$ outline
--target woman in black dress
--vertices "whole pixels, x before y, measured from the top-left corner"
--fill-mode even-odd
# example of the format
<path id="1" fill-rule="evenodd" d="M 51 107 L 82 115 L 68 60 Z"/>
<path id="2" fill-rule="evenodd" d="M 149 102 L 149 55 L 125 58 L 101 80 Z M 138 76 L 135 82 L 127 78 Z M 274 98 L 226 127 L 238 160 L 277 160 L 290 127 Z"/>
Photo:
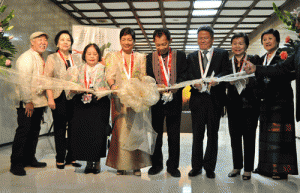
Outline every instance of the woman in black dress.
<path id="1" fill-rule="evenodd" d="M 263 175 L 271 177 L 274 179 L 287 179 L 288 174 L 298 175 L 296 147 L 295 140 L 295 131 L 294 110 L 293 91 L 291 85 L 291 81 L 295 78 L 295 74 L 292 73 L 284 76 L 273 78 L 265 77 L 258 79 L 260 90 L 261 105 L 260 112 L 260 125 L 259 148 L 259 160 L 258 167 L 254 172 Z M 261 57 L 262 65 L 273 65 L 281 61 L 278 50 L 280 39 L 279 31 L 270 28 L 261 35 L 261 41 L 267 53 Z"/>
<path id="2" fill-rule="evenodd" d="M 70 127 L 67 128 L 71 117 L 73 104 L 72 101 L 66 99 L 66 95 L 64 90 L 55 89 L 53 90 L 46 90 L 48 102 L 48 106 L 51 108 L 52 112 L 54 128 L 54 134 L 56 153 L 56 167 L 59 169 L 64 169 L 65 165 L 71 164 L 75 167 L 81 167 L 81 164 L 75 162 L 72 154 L 72 150 L 70 147 L 70 141 L 71 137 Z M 69 67 L 74 66 L 81 64 L 81 60 L 73 56 L 70 52 L 71 47 L 73 43 L 73 39 L 71 34 L 67 30 L 62 30 L 56 35 L 55 39 L 55 43 L 58 49 L 55 53 L 48 56 L 47 61 L 45 65 L 45 76 L 52 77 L 60 79 L 65 79 L 67 70 Z M 68 131 L 68 141 L 66 138 L 66 131 Z"/>
<path id="3" fill-rule="evenodd" d="M 106 96 L 99 99 L 94 95 L 90 93 L 76 93 L 72 92 L 67 96 L 73 99 L 74 105 L 73 115 L 71 121 L 72 140 L 71 145 L 74 150 L 74 158 L 77 160 L 83 160 L 88 162 L 84 172 L 87 173 L 100 173 L 100 157 L 106 157 L 106 146 L 107 138 L 106 129 L 109 123 L 110 101 L 108 97 Z M 104 90 L 108 88 L 105 77 L 105 66 L 100 63 L 99 59 L 101 59 L 101 53 L 99 47 L 95 44 L 90 44 L 85 47 L 82 58 L 86 63 L 78 67 L 72 67 L 68 69 L 68 74 L 73 82 L 80 84 L 83 88 L 97 90 L 95 91 Z"/>
<path id="4" fill-rule="evenodd" d="M 251 177 L 251 173 L 253 169 L 255 152 L 255 139 L 259 113 L 259 101 L 255 95 L 256 79 L 252 77 L 248 79 L 232 82 L 228 85 L 228 90 L 227 94 L 228 98 L 227 108 L 228 114 L 228 120 L 231 142 L 233 161 L 233 170 L 227 175 L 230 177 L 234 177 L 240 174 L 240 170 L 244 167 L 243 180 L 249 180 Z M 249 39 L 247 35 L 243 33 L 234 34 L 234 35 L 231 39 L 232 51 L 234 55 L 230 61 L 232 64 L 233 73 L 244 71 L 244 69 L 247 60 L 259 65 L 260 59 L 258 55 L 252 56 L 246 54 L 246 51 L 249 45 Z M 237 87 L 238 84 L 246 84 L 246 87 L 239 94 Z M 243 160 L 243 156 L 242 137 L 244 144 L 244 162 Z"/>

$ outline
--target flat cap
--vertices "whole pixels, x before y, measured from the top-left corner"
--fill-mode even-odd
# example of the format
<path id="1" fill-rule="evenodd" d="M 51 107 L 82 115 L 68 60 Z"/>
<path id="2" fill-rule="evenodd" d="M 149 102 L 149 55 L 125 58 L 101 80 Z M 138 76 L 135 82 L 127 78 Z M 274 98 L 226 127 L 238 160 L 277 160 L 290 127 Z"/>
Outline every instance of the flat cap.
<path id="1" fill-rule="evenodd" d="M 48 40 L 48 38 L 50 36 L 47 36 L 49 35 L 44 32 L 42 32 L 38 31 L 40 32 L 35 32 L 30 35 L 30 40 L 32 40 L 43 35 L 45 35 Z"/>

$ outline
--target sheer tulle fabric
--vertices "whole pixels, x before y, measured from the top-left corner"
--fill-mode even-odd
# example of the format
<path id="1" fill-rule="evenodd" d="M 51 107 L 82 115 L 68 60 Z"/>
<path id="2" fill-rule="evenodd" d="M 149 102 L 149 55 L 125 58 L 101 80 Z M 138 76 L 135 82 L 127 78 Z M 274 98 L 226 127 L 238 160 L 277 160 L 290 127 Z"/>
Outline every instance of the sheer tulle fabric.
<path id="1" fill-rule="evenodd" d="M 156 86 L 156 82 L 153 78 L 148 76 L 144 76 L 141 81 L 137 78 L 133 78 L 123 82 L 122 87 L 118 94 L 121 103 L 128 107 L 131 107 L 136 113 L 134 119 L 133 124 L 127 139 L 124 144 L 121 144 L 121 148 L 129 151 L 140 150 L 152 155 L 154 150 L 157 134 L 152 127 L 151 120 L 150 107 L 158 102 L 160 96 Z"/>
<path id="2" fill-rule="evenodd" d="M 70 90 L 86 92 L 90 92 L 94 94 L 99 97 L 102 97 L 108 95 L 113 92 L 121 92 L 122 89 L 113 91 L 109 90 L 105 91 L 96 91 L 88 89 L 85 89 L 80 85 L 71 81 L 68 81 L 60 79 L 43 76 L 35 76 L 16 71 L 16 70 L 4 67 L 0 67 L 0 80 L 4 80 L 4 81 L 19 85 L 19 86 L 30 89 L 39 89 L 41 90 L 52 89 Z M 218 78 L 213 78 L 216 82 L 227 82 L 246 79 L 247 78 L 256 76 L 253 74 L 248 75 L 244 72 L 239 72 L 241 73 L 231 74 Z M 152 89 L 160 91 L 171 89 L 180 88 L 198 83 L 205 82 L 211 82 L 212 78 L 207 78 L 203 79 L 199 79 L 188 81 L 183 82 L 174 85 L 170 87 L 162 88 L 158 88 L 154 86 L 150 88 Z M 147 95 L 147 99 L 143 99 L 146 103 L 144 104 L 150 104 L 153 99 Z M 141 97 L 134 97 L 138 100 L 141 100 Z M 28 79 L 33 79 L 34 81 L 28 81 Z M 33 85 L 32 82 L 36 82 Z M 125 86 L 124 89 L 128 89 Z M 130 104 L 135 104 L 131 102 Z"/>
<path id="3" fill-rule="evenodd" d="M 168 88 L 158 89 L 155 80 L 149 76 L 145 76 L 140 80 L 137 78 L 133 78 L 123 82 L 121 89 L 116 91 L 106 90 L 99 90 L 97 91 L 83 88 L 82 83 L 77 85 L 78 75 L 78 67 L 69 68 L 66 79 L 71 81 L 43 76 L 34 76 L 21 73 L 15 70 L 2 67 L 0 67 L 0 79 L 9 82 L 16 84 L 29 89 L 36 89 L 38 93 L 48 89 L 59 89 L 69 91 L 76 91 L 89 92 L 94 94 L 100 98 L 108 95 L 113 92 L 117 92 L 120 99 L 121 103 L 128 107 L 130 107 L 137 113 L 134 117 L 133 125 L 127 140 L 122 144 L 122 148 L 129 151 L 140 150 L 152 154 L 154 149 L 157 133 L 153 130 L 151 122 L 150 112 L 149 108 L 158 102 L 159 98 L 159 94 L 158 90 L 166 90 L 170 88 L 180 88 L 200 82 L 209 82 L 213 79 L 218 82 L 225 81 L 234 81 L 244 79 L 255 75 L 246 75 L 244 72 L 240 73 L 232 74 L 219 78 L 209 78 L 187 81 L 174 85 Z M 32 79 L 35 84 L 31 84 L 27 79 Z"/>
<path id="4" fill-rule="evenodd" d="M 136 113 L 142 112 L 147 110 L 153 105 L 157 103 L 160 97 L 159 93 L 157 89 L 156 82 L 153 78 L 148 76 L 144 76 L 141 81 L 137 78 L 132 78 L 127 81 L 124 81 L 122 87 L 118 93 L 118 97 L 120 98 L 121 103 L 127 106 L 132 108 Z"/>

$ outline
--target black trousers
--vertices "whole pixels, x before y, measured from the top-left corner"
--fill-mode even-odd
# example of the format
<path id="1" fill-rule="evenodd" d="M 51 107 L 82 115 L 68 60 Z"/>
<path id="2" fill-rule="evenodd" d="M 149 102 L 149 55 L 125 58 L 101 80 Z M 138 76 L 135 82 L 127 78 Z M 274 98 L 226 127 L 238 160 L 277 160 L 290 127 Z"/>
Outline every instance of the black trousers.
<path id="1" fill-rule="evenodd" d="M 193 139 L 192 152 L 192 168 L 198 170 L 202 169 L 203 166 L 205 170 L 214 171 L 216 166 L 218 146 L 218 133 L 221 114 L 221 107 L 218 105 L 216 103 L 209 94 L 205 93 L 192 93 L 190 101 L 190 105 L 192 120 Z M 203 156 L 203 144 L 205 129 L 206 124 L 207 126 L 207 145 L 204 157 Z"/>
<path id="2" fill-rule="evenodd" d="M 179 111 L 180 113 L 169 115 L 163 111 L 159 108 L 152 108 L 152 124 L 153 128 L 158 134 L 156 141 L 155 149 L 153 155 L 151 156 L 152 166 L 158 166 L 163 166 L 162 142 L 164 120 L 166 117 L 166 122 L 168 138 L 168 144 L 169 156 L 168 160 L 166 164 L 169 169 L 176 169 L 179 167 L 180 147 L 180 134 L 181 110 Z"/>
<path id="3" fill-rule="evenodd" d="M 69 130 L 71 128 L 70 124 L 68 127 L 68 140 L 66 138 L 66 127 L 68 122 L 69 125 L 70 120 L 72 114 L 73 102 L 66 99 L 65 92 L 63 91 L 59 97 L 55 99 L 56 109 L 52 110 L 52 114 L 54 123 L 54 135 L 56 151 L 56 162 L 64 163 L 65 159 L 69 162 L 74 161 L 72 149 L 70 148 L 70 144 L 71 132 Z M 67 149 L 68 151 L 67 157 L 66 158 L 66 153 Z"/>
<path id="4" fill-rule="evenodd" d="M 228 112 L 228 121 L 229 129 L 231 140 L 232 153 L 233 159 L 233 165 L 234 169 L 242 169 L 244 165 L 244 170 L 250 173 L 253 169 L 255 153 L 255 144 L 256 130 L 258 122 L 259 111 L 259 107 L 247 108 L 243 108 L 235 103 L 230 103 L 227 108 Z M 244 162 L 243 160 L 243 156 L 242 137 L 244 144 Z"/>
<path id="5" fill-rule="evenodd" d="M 38 108 L 34 108 L 34 111 L 31 117 L 27 117 L 27 115 L 25 115 L 25 108 L 23 108 L 22 103 L 21 101 L 20 108 L 17 108 L 17 117 L 18 127 L 16 131 L 12 148 L 11 161 L 12 164 L 16 164 L 23 163 L 23 164 L 30 163 L 34 158 L 35 160 L 36 146 L 37 148 L 38 139 L 41 127 L 40 125 L 44 110 L 44 107 Z"/>

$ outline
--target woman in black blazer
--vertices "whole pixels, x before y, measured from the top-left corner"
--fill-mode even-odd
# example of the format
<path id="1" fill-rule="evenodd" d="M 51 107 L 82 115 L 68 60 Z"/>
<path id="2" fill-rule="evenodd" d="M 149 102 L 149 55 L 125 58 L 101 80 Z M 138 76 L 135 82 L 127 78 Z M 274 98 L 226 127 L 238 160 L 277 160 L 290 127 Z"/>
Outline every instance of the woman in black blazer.
<path id="1" fill-rule="evenodd" d="M 240 170 L 244 167 L 243 180 L 249 180 L 251 177 L 251 173 L 253 169 L 255 152 L 255 141 L 256 131 L 259 113 L 259 100 L 255 97 L 256 79 L 252 77 L 245 80 L 240 80 L 228 83 L 227 87 L 228 91 L 227 94 L 228 100 L 227 104 L 228 120 L 231 142 L 233 161 L 233 170 L 228 175 L 228 177 L 234 177 L 240 174 Z M 235 73 L 243 71 L 247 60 L 255 64 L 260 64 L 260 59 L 258 55 L 252 56 L 246 54 L 246 51 L 249 45 L 249 39 L 247 35 L 243 33 L 234 34 L 234 35 L 231 39 L 232 51 L 234 55 L 230 61 L 232 65 L 232 72 Z M 246 84 L 246 87 L 239 93 L 236 84 Z M 243 159 L 243 154 L 242 137 L 244 144 L 244 162 Z"/>
<path id="2" fill-rule="evenodd" d="M 271 177 L 274 179 L 287 179 L 287 174 L 298 175 L 296 147 L 295 140 L 295 126 L 293 92 L 291 85 L 291 81 L 295 78 L 295 74 L 291 72 L 290 74 L 285 75 L 274 78 L 271 78 L 266 76 L 258 79 L 259 87 L 259 98 L 261 99 L 260 118 L 259 155 L 259 160 L 258 167 L 254 172 L 263 175 Z M 274 65 L 282 61 L 278 47 L 280 40 L 280 36 L 278 30 L 270 29 L 261 34 L 261 41 L 267 53 L 260 58 L 263 66 Z"/>

